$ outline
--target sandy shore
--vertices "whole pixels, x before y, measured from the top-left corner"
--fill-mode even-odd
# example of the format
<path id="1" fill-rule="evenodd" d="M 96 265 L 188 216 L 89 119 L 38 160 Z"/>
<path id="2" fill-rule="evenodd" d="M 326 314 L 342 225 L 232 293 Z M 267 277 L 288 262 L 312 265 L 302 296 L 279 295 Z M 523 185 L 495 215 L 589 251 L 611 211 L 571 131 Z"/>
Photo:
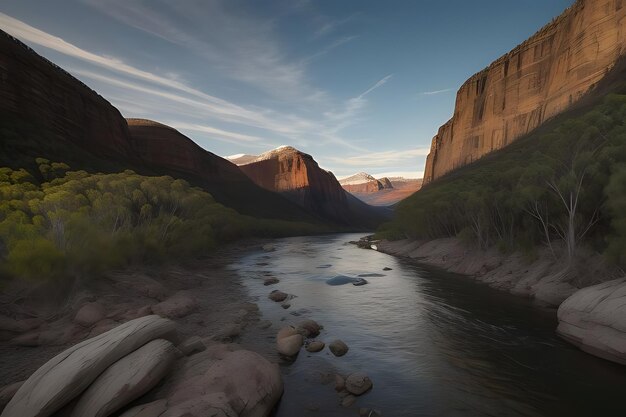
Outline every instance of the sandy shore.
<path id="1" fill-rule="evenodd" d="M 260 242 L 246 241 L 220 249 L 208 258 L 181 265 L 138 267 L 108 273 L 74 288 L 60 301 L 47 300 L 44 286 L 29 297 L 23 287 L 9 287 L 0 294 L 0 386 L 24 380 L 43 364 L 59 352 L 81 341 L 108 330 L 128 320 L 156 312 L 163 313 L 176 322 L 181 339 L 193 336 L 221 341 L 241 343 L 244 348 L 260 352 L 272 362 L 278 362 L 277 354 L 272 355 L 274 329 L 264 329 L 259 326 L 260 315 L 255 300 L 249 297 L 236 273 L 225 267 L 245 250 L 260 247 Z M 77 323 L 78 313 L 87 304 L 101 307 L 101 316 L 92 318 L 94 323 Z"/>

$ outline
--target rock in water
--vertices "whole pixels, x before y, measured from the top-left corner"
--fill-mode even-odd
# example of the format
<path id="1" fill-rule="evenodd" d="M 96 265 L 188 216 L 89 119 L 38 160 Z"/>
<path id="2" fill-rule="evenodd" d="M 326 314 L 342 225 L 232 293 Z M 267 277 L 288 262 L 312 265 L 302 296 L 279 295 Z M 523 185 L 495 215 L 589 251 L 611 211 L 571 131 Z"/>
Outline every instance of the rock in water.
<path id="1" fill-rule="evenodd" d="M 320 341 L 313 341 L 309 343 L 308 343 L 306 347 L 306 350 L 313 353 L 318 352 L 324 349 L 325 345 L 325 343 Z"/>
<path id="2" fill-rule="evenodd" d="M 299 352 L 303 344 L 303 337 L 299 334 L 290 336 L 278 339 L 276 344 L 278 352 L 283 355 L 291 357 L 296 356 Z"/>
<path id="3" fill-rule="evenodd" d="M 345 384 L 346 390 L 352 394 L 357 395 L 361 395 L 371 389 L 373 385 L 371 379 L 364 373 L 359 372 L 349 375 L 346 379 Z"/>
<path id="4" fill-rule="evenodd" d="M 297 326 L 297 331 L 305 337 L 310 338 L 315 337 L 319 334 L 322 327 L 316 322 L 310 319 L 300 321 Z"/>
<path id="5" fill-rule="evenodd" d="M 270 293 L 268 297 L 273 301 L 277 302 L 281 302 L 287 299 L 288 295 L 288 294 L 278 290 L 275 290 Z"/>
<path id="6" fill-rule="evenodd" d="M 344 390 L 345 388 L 345 379 L 340 375 L 336 374 L 335 377 L 335 390 L 338 392 L 340 392 Z"/>
<path id="7" fill-rule="evenodd" d="M 165 339 L 175 342 L 177 337 L 174 322 L 152 315 L 130 321 L 95 337 L 84 341 L 60 353 L 34 372 L 20 388 L 4 410 L 0 417 L 46 417 L 51 415 L 69 402 L 82 392 L 109 366 L 136 349 L 155 339 Z"/>
<path id="8" fill-rule="evenodd" d="M 557 332 L 560 336 L 589 353 L 622 364 L 626 364 L 626 277 L 581 289 L 564 301 L 558 309 L 558 315 L 559 323 Z"/>
<path id="9" fill-rule="evenodd" d="M 106 417 L 143 395 L 157 384 L 170 370 L 178 355 L 177 350 L 171 342 L 163 339 L 156 339 L 141 347 L 118 361 L 105 370 L 89 387 L 82 395 L 73 409 L 71 417 Z"/>
<path id="10" fill-rule="evenodd" d="M 356 286 L 362 286 L 368 284 L 368 281 L 362 278 L 358 278 L 354 280 L 353 285 Z"/>
<path id="11" fill-rule="evenodd" d="M 280 280 L 274 277 L 271 277 L 264 280 L 264 285 L 267 286 L 276 284 L 280 282 Z"/>
<path id="12" fill-rule="evenodd" d="M 339 340 L 334 340 L 336 341 L 331 342 L 329 346 L 329 348 L 334 355 L 338 357 L 340 357 L 344 355 L 348 352 L 349 348 L 348 347 L 343 341 Z"/>

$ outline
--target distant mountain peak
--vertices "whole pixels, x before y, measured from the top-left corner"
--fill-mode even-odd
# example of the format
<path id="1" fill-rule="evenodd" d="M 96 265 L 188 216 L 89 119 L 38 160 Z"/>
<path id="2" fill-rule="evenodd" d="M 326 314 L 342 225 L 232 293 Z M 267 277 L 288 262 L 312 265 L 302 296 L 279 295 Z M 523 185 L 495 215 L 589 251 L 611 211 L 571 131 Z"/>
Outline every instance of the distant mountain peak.
<path id="1" fill-rule="evenodd" d="M 373 176 L 364 172 L 360 172 L 358 173 L 343 179 L 339 180 L 340 185 L 356 185 L 368 183 L 378 181 Z"/>

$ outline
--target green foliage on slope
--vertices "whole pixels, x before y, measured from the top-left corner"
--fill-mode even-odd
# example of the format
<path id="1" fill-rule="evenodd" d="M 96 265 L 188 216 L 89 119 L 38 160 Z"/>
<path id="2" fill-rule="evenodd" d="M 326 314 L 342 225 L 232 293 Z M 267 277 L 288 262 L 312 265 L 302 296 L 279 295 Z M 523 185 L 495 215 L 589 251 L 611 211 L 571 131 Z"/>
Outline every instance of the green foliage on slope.
<path id="1" fill-rule="evenodd" d="M 387 238 L 433 238 L 459 236 L 483 247 L 497 245 L 503 249 L 531 248 L 542 243 L 553 249 L 557 242 L 566 249 L 565 255 L 571 260 L 582 242 L 609 254 L 620 263 L 625 264 L 626 242 L 626 95 L 613 94 L 608 96 L 584 115 L 567 119 L 561 117 L 550 122 L 542 129 L 506 148 L 441 178 L 400 203 L 397 208 L 394 220 L 382 226 L 377 235 Z"/>
<path id="2" fill-rule="evenodd" d="M 219 243 L 249 236 L 268 237 L 316 233 L 316 227 L 305 223 L 258 219 L 242 215 L 216 202 L 206 191 L 190 186 L 187 182 L 166 176 L 156 177 L 143 176 L 130 171 L 113 174 L 90 174 L 84 171 L 71 171 L 68 165 L 37 159 L 38 171 L 31 173 L 23 169 L 0 168 L 0 273 L 5 277 L 19 277 L 37 279 L 72 276 L 81 277 L 111 268 L 139 262 L 160 262 L 194 257 L 208 253 Z"/>

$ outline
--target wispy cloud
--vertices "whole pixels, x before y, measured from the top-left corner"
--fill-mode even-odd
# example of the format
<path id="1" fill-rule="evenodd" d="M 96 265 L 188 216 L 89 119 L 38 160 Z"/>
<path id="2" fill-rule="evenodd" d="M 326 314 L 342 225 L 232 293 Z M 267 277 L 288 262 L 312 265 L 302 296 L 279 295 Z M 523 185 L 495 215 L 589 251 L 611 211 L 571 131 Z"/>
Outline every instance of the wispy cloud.
<path id="1" fill-rule="evenodd" d="M 371 92 L 387 83 L 388 81 L 392 79 L 393 75 L 394 74 L 389 74 L 383 78 L 378 81 L 373 85 L 365 91 L 358 96 L 357 99 L 361 99 Z"/>
<path id="2" fill-rule="evenodd" d="M 446 89 L 438 90 L 423 92 L 418 95 L 425 95 L 429 96 L 432 95 L 436 95 L 446 93 L 454 90 L 452 88 L 448 88 Z"/>
<path id="3" fill-rule="evenodd" d="M 323 92 L 309 84 L 306 74 L 306 61 L 289 59 L 282 49 L 282 43 L 275 32 L 276 21 L 273 16 L 258 16 L 247 13 L 231 1 L 223 0 L 214 0 L 210 2 L 180 1 L 173 7 L 164 6 L 157 8 L 146 3 L 134 0 L 82 0 L 101 12 L 137 29 L 158 37 L 188 50 L 207 61 L 212 69 L 219 71 L 226 77 L 248 84 L 259 90 L 282 99 L 288 99 L 302 101 L 315 101 L 324 96 Z"/>
<path id="4" fill-rule="evenodd" d="M 244 106 L 208 93 L 188 85 L 177 74 L 152 72 L 106 54 L 99 54 L 80 47 L 62 38 L 38 29 L 0 12 L 0 27 L 26 42 L 53 50 L 78 61 L 65 66 L 72 74 L 93 82 L 106 85 L 108 97 L 128 115 L 153 118 L 166 114 L 161 120 L 178 120 L 177 127 L 184 130 L 203 133 L 224 141 L 229 141 L 246 146 L 263 146 L 268 143 L 264 138 L 279 136 L 298 146 L 306 146 L 311 143 L 320 144 L 330 143 L 353 151 L 364 152 L 356 140 L 342 136 L 339 132 L 346 127 L 358 122 L 370 94 L 390 81 L 394 75 L 387 75 L 359 94 L 346 100 L 329 99 L 322 90 L 304 88 L 307 94 L 324 99 L 324 105 L 312 105 L 300 111 L 294 107 L 293 111 L 278 111 L 274 107 Z M 164 29 L 149 23 L 160 19 L 148 13 L 146 25 L 158 32 L 164 39 L 181 41 L 187 39 L 185 34 L 178 33 L 175 26 Z M 259 73 L 270 72 L 283 64 L 281 53 L 277 52 L 257 59 L 268 59 L 267 65 Z M 346 37 L 329 45 L 328 50 L 351 41 L 355 37 Z M 302 77 L 298 76 L 286 83 L 278 82 L 285 88 L 290 82 L 307 84 Z M 238 40 L 255 38 L 254 34 L 247 33 Z M 257 72 L 253 62 L 249 72 L 253 77 Z M 257 46 L 253 43 L 244 48 L 242 53 Z M 103 4 L 113 1 L 120 6 L 126 3 L 116 0 L 107 0 Z M 267 40 L 272 50 L 278 46 Z M 237 28 L 245 27 L 245 24 L 237 24 Z M 212 52 L 220 56 L 220 49 Z M 121 7 L 121 14 L 126 9 Z"/>
<path id="5" fill-rule="evenodd" d="M 303 59 L 302 62 L 303 64 L 307 64 L 322 56 L 327 54 L 333 50 L 358 38 L 358 36 L 346 36 L 338 39 L 330 44 L 326 47 L 319 51 Z"/>
<path id="6" fill-rule="evenodd" d="M 185 130 L 206 133 L 211 134 L 212 136 L 220 138 L 230 142 L 240 143 L 240 141 L 247 142 L 253 142 L 262 141 L 263 139 L 257 136 L 247 135 L 228 131 L 206 125 L 202 125 L 191 123 L 172 121 L 164 123 L 179 130 Z"/>
<path id="7" fill-rule="evenodd" d="M 340 163 L 350 166 L 376 167 L 387 166 L 392 166 L 399 163 L 405 162 L 414 158 L 426 156 L 430 152 L 429 148 L 416 148 L 412 149 L 398 151 L 394 150 L 389 151 L 375 152 L 357 155 L 352 157 L 332 158 L 333 162 Z"/>

